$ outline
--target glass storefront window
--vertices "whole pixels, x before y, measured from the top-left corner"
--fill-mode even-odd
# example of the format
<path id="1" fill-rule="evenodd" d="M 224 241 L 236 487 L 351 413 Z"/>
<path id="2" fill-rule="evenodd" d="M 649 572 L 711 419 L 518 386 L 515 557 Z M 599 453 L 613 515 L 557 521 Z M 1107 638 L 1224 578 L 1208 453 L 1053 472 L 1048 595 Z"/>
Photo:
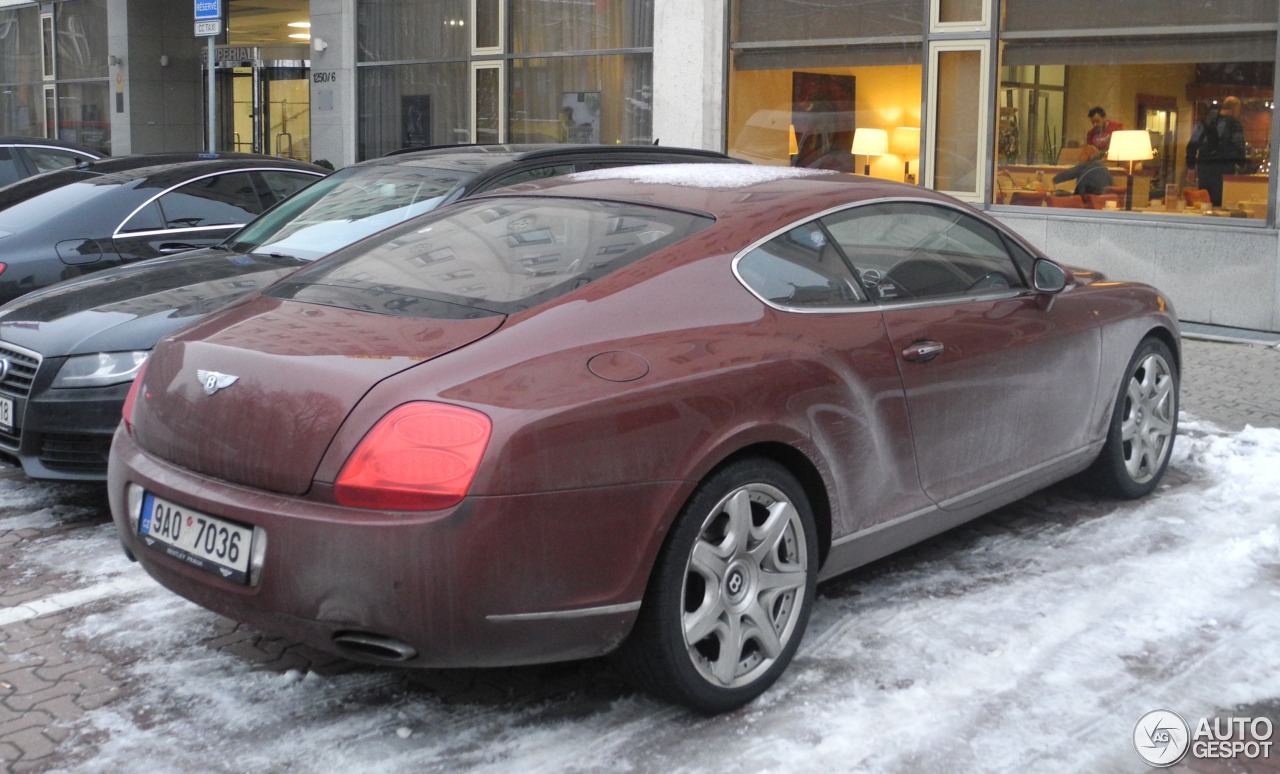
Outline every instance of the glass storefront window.
<path id="1" fill-rule="evenodd" d="M 42 69 L 39 8 L 35 6 L 0 10 L 0 134 L 44 137 L 43 113 L 36 85 L 43 79 Z"/>
<path id="2" fill-rule="evenodd" d="M 357 5 L 357 42 L 358 60 L 364 62 L 383 62 L 422 59 L 438 60 L 465 56 L 469 53 L 471 35 L 467 21 L 470 11 L 470 0 L 437 0 L 409 3 L 402 0 L 361 0 Z"/>
<path id="3" fill-rule="evenodd" d="M 107 46 L 107 0 L 78 0 L 58 4 L 55 11 L 56 29 L 56 73 L 59 80 L 91 78 L 106 78 L 109 74 Z"/>
<path id="4" fill-rule="evenodd" d="M 842 38 L 861 39 L 900 35 L 921 36 L 924 29 L 924 12 L 922 4 L 896 0 L 864 0 L 854 3 L 814 3 L 807 0 L 742 0 L 736 4 L 733 38 L 738 43 L 778 41 L 798 41 L 827 40 Z"/>
<path id="5" fill-rule="evenodd" d="M 481 144 L 497 143 L 501 136 L 502 108 L 502 74 L 501 63 L 476 65 L 473 70 L 474 123 L 474 135 Z"/>
<path id="6" fill-rule="evenodd" d="M 652 57 L 646 54 L 516 59 L 510 65 L 510 111 L 508 123 L 508 140 L 513 143 L 534 142 L 606 144 L 648 144 L 652 142 Z"/>
<path id="7" fill-rule="evenodd" d="M 472 0 L 474 9 L 474 35 L 473 46 L 476 51 L 496 52 L 502 50 L 502 23 L 501 0 Z"/>
<path id="8" fill-rule="evenodd" d="M 358 68 L 358 152 L 361 159 L 373 158 L 404 147 L 468 142 L 470 137 L 467 86 L 469 75 L 466 62 L 373 66 Z"/>
<path id="9" fill-rule="evenodd" d="M 935 124 L 930 134 L 934 147 L 933 188 L 959 195 L 975 195 L 982 192 L 978 182 L 985 140 L 979 141 L 983 129 L 980 112 L 972 109 L 973 104 L 983 104 L 983 50 L 967 47 L 973 45 L 962 43 L 957 47 L 938 47 L 934 75 Z"/>
<path id="10" fill-rule="evenodd" d="M 904 180 L 908 163 L 915 163 L 917 150 L 898 142 L 891 150 L 901 154 L 854 158 L 851 151 L 854 132 L 860 127 L 885 129 L 891 139 L 898 127 L 920 128 L 921 85 L 922 71 L 919 64 L 830 67 L 810 67 L 799 53 L 792 56 L 792 66 L 773 66 L 768 69 L 735 69 L 731 72 L 729 93 L 728 154 L 754 163 L 858 171 L 870 164 L 872 177 Z M 734 59 L 737 65 L 751 57 L 741 56 Z"/>
<path id="11" fill-rule="evenodd" d="M 653 0 L 614 0 L 584 3 L 577 0 L 445 0 L 440 4 L 405 3 L 400 0 L 357 0 L 359 109 L 358 158 L 365 159 L 399 148 L 433 144 L 510 142 L 649 143 L 652 135 L 652 86 Z M 432 42 L 419 33 L 461 14 L 470 20 L 456 41 Z M 503 28 L 512 36 L 504 46 Z"/>
<path id="12" fill-rule="evenodd" d="M 1047 3 L 1042 0 L 1006 0 L 1003 4 L 1003 30 L 1010 32 L 1110 29 L 1126 28 L 1149 29 L 1153 27 L 1223 24 L 1275 24 L 1277 15 L 1276 0 L 1154 0 L 1076 0 L 1070 3 Z"/>
<path id="13" fill-rule="evenodd" d="M 55 64 L 56 40 L 53 15 L 45 13 L 41 15 L 41 45 L 42 79 L 50 80 L 56 77 Z"/>
<path id="14" fill-rule="evenodd" d="M 983 12 L 986 0 L 935 0 L 937 4 L 937 21 L 942 25 L 972 22 L 981 22 L 984 17 Z"/>
<path id="15" fill-rule="evenodd" d="M 613 0 L 604 3 L 573 0 L 507 0 L 512 39 L 510 49 L 515 54 L 565 52 L 651 47 L 653 43 L 653 0 Z"/>
<path id="16" fill-rule="evenodd" d="M 1111 6 L 1106 17 L 1087 17 L 1077 6 L 1048 8 L 1031 0 L 1009 0 L 1006 4 L 996 107 L 994 203 L 1030 206 L 1109 207 L 1144 213 L 1186 213 L 1265 219 L 1270 179 L 1276 36 L 1272 31 L 1223 31 L 1207 25 L 1267 21 L 1274 28 L 1278 5 L 1272 0 L 1230 0 L 1216 4 L 1210 19 L 1203 3 L 1178 0 L 1144 0 Z M 1110 154 L 1109 135 L 1118 129 L 1147 131 L 1155 158 L 1132 163 Z M 1151 36 L 1114 34 L 1116 27 L 1150 27 L 1154 18 L 1163 25 Z M 1169 30 L 1180 23 L 1201 25 L 1175 35 Z M 1100 28 L 1102 18 L 1107 26 L 1095 36 L 1081 31 Z M 1069 35 L 1053 34 L 1053 30 L 1073 30 Z"/>
<path id="17" fill-rule="evenodd" d="M 57 87 L 57 106 L 58 123 L 57 139 L 73 143 L 107 154 L 110 149 L 109 91 L 108 84 L 104 81 L 61 84 Z"/>

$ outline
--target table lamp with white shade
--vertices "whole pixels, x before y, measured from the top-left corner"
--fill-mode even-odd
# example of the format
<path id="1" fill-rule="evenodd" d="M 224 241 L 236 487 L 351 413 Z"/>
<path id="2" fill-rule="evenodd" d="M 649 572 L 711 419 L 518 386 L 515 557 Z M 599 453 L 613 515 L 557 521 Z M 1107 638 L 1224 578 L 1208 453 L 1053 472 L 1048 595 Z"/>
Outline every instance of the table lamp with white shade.
<path id="1" fill-rule="evenodd" d="M 1149 133 L 1145 130 L 1120 130 L 1112 133 L 1108 153 L 1108 160 L 1128 162 L 1128 182 L 1125 195 L 1125 211 L 1131 211 L 1134 182 L 1133 162 L 1153 159 L 1154 155 Z"/>
<path id="2" fill-rule="evenodd" d="M 870 176 L 870 156 L 888 155 L 888 132 L 882 129 L 868 128 L 856 128 L 850 152 L 855 156 L 861 155 L 868 157 L 864 168 L 864 175 Z"/>

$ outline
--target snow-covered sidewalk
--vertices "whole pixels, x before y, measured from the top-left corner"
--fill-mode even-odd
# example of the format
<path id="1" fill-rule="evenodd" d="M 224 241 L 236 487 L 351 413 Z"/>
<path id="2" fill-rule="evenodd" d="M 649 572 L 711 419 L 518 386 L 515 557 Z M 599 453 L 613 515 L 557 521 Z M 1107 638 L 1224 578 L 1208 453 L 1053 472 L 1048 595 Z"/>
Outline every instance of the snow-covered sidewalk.
<path id="1" fill-rule="evenodd" d="M 799 656 L 778 684 L 750 707 L 722 717 L 703 718 L 613 685 L 602 666 L 491 671 L 499 697 L 442 694 L 421 677 L 395 670 L 361 668 L 333 675 L 267 669 L 214 646 L 228 623 L 166 592 L 123 558 L 110 523 L 27 543 L 28 572 L 73 575 L 91 605 L 70 623 L 62 636 L 111 655 L 123 676 L 120 698 L 84 715 L 60 749 L 59 771 L 234 772 L 614 771 L 681 772 L 1150 771 L 1133 750 L 1134 725 L 1149 710 L 1170 709 L 1192 722 L 1280 696 L 1280 676 L 1273 659 L 1280 636 L 1280 430 L 1249 428 L 1233 434 L 1184 414 L 1170 472 L 1158 494 L 1135 503 L 1100 500 L 1071 486 L 1057 486 L 927 543 L 823 586 Z M 522 680 L 560 680 L 555 689 L 501 699 L 502 679 Z M 0 531 L 58 523 L 39 510 L 0 518 Z"/>

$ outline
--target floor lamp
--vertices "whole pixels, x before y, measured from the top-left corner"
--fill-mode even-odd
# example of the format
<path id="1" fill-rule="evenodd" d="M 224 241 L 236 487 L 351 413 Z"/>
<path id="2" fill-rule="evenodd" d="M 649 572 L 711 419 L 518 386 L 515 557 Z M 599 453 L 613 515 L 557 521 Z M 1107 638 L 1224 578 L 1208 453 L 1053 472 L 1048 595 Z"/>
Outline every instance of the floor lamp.
<path id="1" fill-rule="evenodd" d="M 1131 211 L 1134 185 L 1135 181 L 1133 166 L 1134 161 L 1151 160 L 1154 156 L 1149 133 L 1145 130 L 1120 130 L 1112 133 L 1108 154 L 1108 160 L 1128 162 L 1128 181 L 1125 194 L 1125 211 Z"/>
<path id="2" fill-rule="evenodd" d="M 886 130 L 869 128 L 856 128 L 852 143 L 851 152 L 855 157 L 859 155 L 867 157 L 863 175 L 870 176 L 870 157 L 886 155 L 888 151 L 888 134 Z"/>

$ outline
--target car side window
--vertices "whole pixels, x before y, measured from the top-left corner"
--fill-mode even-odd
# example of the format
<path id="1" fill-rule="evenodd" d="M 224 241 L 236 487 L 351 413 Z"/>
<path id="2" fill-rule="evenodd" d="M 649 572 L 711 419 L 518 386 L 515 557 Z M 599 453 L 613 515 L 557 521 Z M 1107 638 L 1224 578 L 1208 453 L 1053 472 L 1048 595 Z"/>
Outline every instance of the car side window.
<path id="1" fill-rule="evenodd" d="M 741 280 L 762 299 L 781 306 L 795 308 L 821 308 L 846 307 L 865 300 L 857 288 L 857 280 L 837 246 L 817 222 L 811 222 L 791 230 L 746 253 L 736 262 L 736 270 Z"/>
<path id="2" fill-rule="evenodd" d="M 126 233 L 150 231 L 161 231 L 165 229 L 165 223 L 163 215 L 156 201 L 151 201 L 131 216 L 120 228 L 120 233 Z"/>
<path id="3" fill-rule="evenodd" d="M 844 251 L 859 277 L 862 286 L 874 301 L 887 302 L 963 295 L 1025 287 L 1025 283 L 1003 240 L 995 229 L 963 211 L 933 204 L 910 202 L 889 202 L 856 207 L 824 218 L 823 222 Z"/>
<path id="4" fill-rule="evenodd" d="M 519 171 L 498 179 L 484 186 L 483 190 L 488 190 L 496 188 L 568 174 L 574 171 L 574 166 L 570 163 L 563 163 L 531 168 Z"/>
<path id="5" fill-rule="evenodd" d="M 50 148 L 27 147 L 26 152 L 31 162 L 40 172 L 44 172 L 71 167 L 83 161 L 92 160 L 89 156 L 67 150 Z"/>
<path id="6" fill-rule="evenodd" d="M 0 147 L 0 185 L 6 185 L 19 179 L 20 175 L 17 161 L 8 148 Z"/>
<path id="7" fill-rule="evenodd" d="M 323 177 L 302 172 L 283 170 L 262 170 L 254 173 L 257 177 L 261 184 L 259 192 L 264 205 L 268 207 L 291 196 L 316 181 Z"/>
<path id="8" fill-rule="evenodd" d="M 226 225 L 241 225 L 251 220 L 264 210 L 248 172 L 235 172 L 208 176 L 195 180 L 161 196 L 158 201 L 167 229 L 208 227 Z"/>

